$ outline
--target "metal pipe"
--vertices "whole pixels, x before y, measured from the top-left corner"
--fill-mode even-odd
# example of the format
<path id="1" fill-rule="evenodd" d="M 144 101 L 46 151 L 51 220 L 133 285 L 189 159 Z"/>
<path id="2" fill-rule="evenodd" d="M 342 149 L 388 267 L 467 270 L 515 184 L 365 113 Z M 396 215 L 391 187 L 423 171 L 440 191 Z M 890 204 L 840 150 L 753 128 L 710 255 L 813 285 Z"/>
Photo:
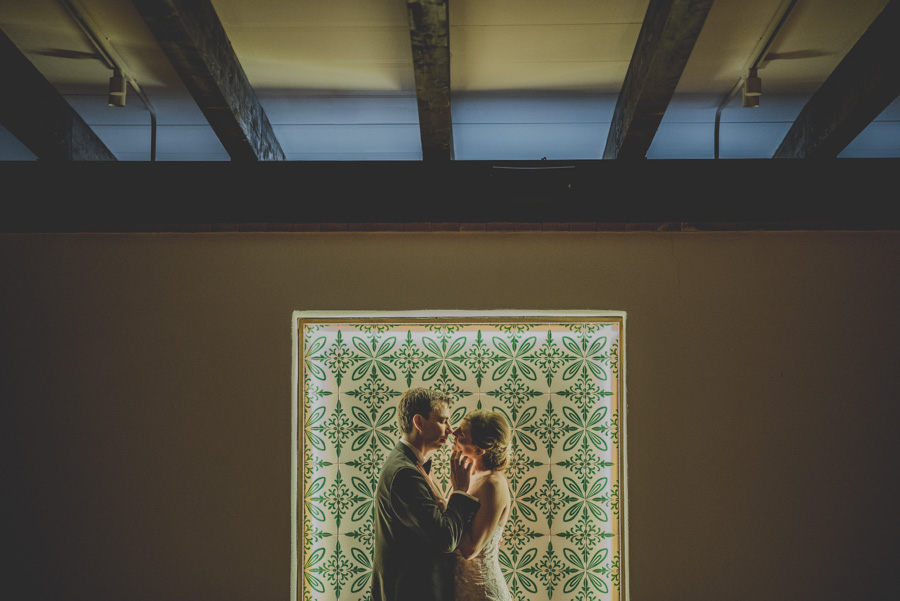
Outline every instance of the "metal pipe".
<path id="1" fill-rule="evenodd" d="M 91 27 L 78 9 L 74 6 L 70 0 L 59 0 L 70 16 L 83 32 L 88 40 L 94 47 L 107 67 L 114 71 L 118 70 L 125 78 L 144 105 L 150 115 L 151 127 L 151 137 L 150 160 L 155 162 L 156 158 L 157 119 L 154 107 L 144 93 L 139 83 L 122 68 Z"/>
<path id="2" fill-rule="evenodd" d="M 714 158 L 719 160 L 719 148 L 720 146 L 719 139 L 720 122 L 721 114 L 726 105 L 730 102 L 741 88 L 742 80 L 738 80 L 738 81 L 726 97 L 720 103 L 717 108 L 715 116 L 714 129 Z"/>
<path id="3" fill-rule="evenodd" d="M 780 17 L 775 17 L 768 27 L 772 29 L 764 44 L 747 70 L 756 70 L 759 64 L 763 59 L 778 33 L 796 4 L 798 0 L 790 0 L 785 8 L 785 2 L 779 7 Z M 733 99 L 737 92 L 741 87 L 743 82 L 743 78 L 739 78 L 736 84 L 718 105 L 715 117 L 714 130 L 714 158 L 719 160 L 719 144 L 720 122 L 721 114 L 727 104 Z M 772 28 L 772 22 L 776 23 Z"/>

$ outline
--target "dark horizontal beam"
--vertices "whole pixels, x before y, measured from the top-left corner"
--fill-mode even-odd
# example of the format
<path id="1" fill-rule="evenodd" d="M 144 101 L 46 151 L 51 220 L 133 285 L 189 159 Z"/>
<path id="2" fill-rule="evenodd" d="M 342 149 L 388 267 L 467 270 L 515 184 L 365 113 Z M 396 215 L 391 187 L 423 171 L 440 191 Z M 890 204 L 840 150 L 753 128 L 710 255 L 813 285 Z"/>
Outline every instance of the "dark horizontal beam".
<path id="1" fill-rule="evenodd" d="M 115 157 L 89 126 L 54 87 L 4 33 L 0 30 L 0 80 L 2 87 L 0 94 L 0 122 L 41 161 L 116 161 Z"/>
<path id="2" fill-rule="evenodd" d="M 447 0 L 407 0 L 407 4 L 422 151 L 424 161 L 447 161 L 453 158 L 450 87 L 449 17 Z"/>
<path id="3" fill-rule="evenodd" d="M 135 6 L 233 161 L 253 161 L 284 160 L 284 154 L 267 117 L 235 53 L 210 0 L 132 0 Z"/>
<path id="4" fill-rule="evenodd" d="M 322 162 L 204 163 L 135 162 L 46 164 L 21 162 L 0 162 L 5 208 L 0 230 L 8 232 L 68 231 L 131 231 L 152 224 L 454 223 L 596 223 L 619 224 L 652 223 L 789 223 L 840 229 L 900 229 L 900 220 L 893 208 L 900 159 L 836 159 L 828 161 L 714 160 L 537 162 L 525 163 L 452 162 L 431 165 L 421 162 L 326 163 Z"/>
<path id="5" fill-rule="evenodd" d="M 650 0 L 622 88 L 618 97 L 603 155 L 604 159 L 643 159 L 653 140 L 663 116 L 672 97 L 714 0 Z"/>
<path id="6" fill-rule="evenodd" d="M 773 158 L 834 158 L 868 126 L 900 93 L 900 0 L 894 0 L 889 3 L 805 106 L 776 151 Z"/>

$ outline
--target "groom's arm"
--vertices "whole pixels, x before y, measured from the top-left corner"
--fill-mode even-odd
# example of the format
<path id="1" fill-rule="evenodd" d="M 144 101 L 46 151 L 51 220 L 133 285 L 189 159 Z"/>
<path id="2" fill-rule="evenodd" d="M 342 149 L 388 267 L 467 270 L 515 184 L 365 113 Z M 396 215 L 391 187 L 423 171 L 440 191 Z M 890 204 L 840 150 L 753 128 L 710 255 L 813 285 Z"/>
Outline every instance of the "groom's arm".
<path id="1" fill-rule="evenodd" d="M 442 510 L 432 495 L 431 491 L 423 476 L 416 469 L 406 468 L 397 471 L 391 484 L 391 500 L 395 514 L 407 531 L 417 538 L 419 543 L 439 552 L 451 552 L 457 547 L 465 525 L 477 511 L 481 504 L 469 494 L 451 494 L 446 510 Z"/>

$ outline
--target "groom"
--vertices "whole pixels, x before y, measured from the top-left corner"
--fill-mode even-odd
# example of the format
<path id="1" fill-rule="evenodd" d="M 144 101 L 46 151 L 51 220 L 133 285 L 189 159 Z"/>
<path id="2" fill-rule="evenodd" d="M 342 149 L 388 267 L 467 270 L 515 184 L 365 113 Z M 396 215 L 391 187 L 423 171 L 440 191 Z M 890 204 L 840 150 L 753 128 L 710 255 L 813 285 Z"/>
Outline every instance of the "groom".
<path id="1" fill-rule="evenodd" d="M 450 601 L 452 594 L 452 574 L 444 574 L 447 562 L 441 559 L 456 549 L 466 524 L 480 507 L 479 501 L 465 492 L 469 482 L 469 468 L 465 458 L 454 451 L 451 458 L 451 482 L 454 490 L 446 504 L 427 474 L 431 462 L 426 460 L 430 453 L 445 444 L 452 430 L 449 421 L 449 399 L 438 391 L 415 387 L 404 393 L 399 402 L 398 415 L 401 439 L 386 459 L 376 490 L 376 511 L 372 589 L 372 601 Z"/>

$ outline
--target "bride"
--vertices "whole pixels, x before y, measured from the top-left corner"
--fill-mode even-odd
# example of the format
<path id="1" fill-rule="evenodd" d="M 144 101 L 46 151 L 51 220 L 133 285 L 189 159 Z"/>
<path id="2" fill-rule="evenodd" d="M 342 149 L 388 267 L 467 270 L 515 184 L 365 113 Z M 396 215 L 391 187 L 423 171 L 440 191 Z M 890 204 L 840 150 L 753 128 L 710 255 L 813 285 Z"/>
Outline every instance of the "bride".
<path id="1" fill-rule="evenodd" d="M 467 492 L 480 500 L 481 507 L 463 533 L 458 547 L 454 554 L 455 566 L 455 600 L 460 601 L 511 601 L 511 597 L 500 568 L 498 556 L 498 547 L 510 508 L 510 494 L 507 480 L 503 472 L 508 460 L 508 447 L 510 439 L 510 429 L 503 415 L 497 412 L 478 410 L 467 414 L 454 434 L 453 448 L 472 462 L 470 482 Z"/>

